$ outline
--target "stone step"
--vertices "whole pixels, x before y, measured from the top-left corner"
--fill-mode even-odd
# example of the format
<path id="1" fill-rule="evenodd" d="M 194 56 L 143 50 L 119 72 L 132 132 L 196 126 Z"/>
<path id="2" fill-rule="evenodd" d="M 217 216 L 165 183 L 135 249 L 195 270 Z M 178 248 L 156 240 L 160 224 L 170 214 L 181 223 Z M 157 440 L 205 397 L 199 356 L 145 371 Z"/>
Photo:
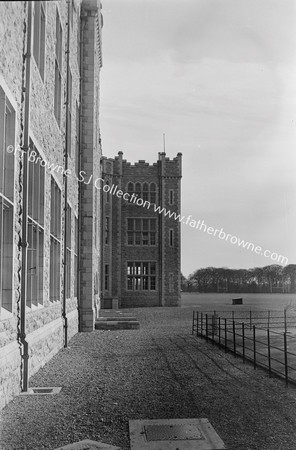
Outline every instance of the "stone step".
<path id="1" fill-rule="evenodd" d="M 98 318 L 97 321 L 136 321 L 136 319 L 135 317 L 121 316 L 102 316 Z"/>
<path id="2" fill-rule="evenodd" d="M 118 320 L 114 321 L 108 320 L 105 321 L 101 320 L 97 320 L 95 323 L 95 329 L 98 330 L 111 330 L 109 331 L 116 330 L 122 330 L 139 329 L 139 322 L 135 320 L 126 320 L 128 321 Z"/>

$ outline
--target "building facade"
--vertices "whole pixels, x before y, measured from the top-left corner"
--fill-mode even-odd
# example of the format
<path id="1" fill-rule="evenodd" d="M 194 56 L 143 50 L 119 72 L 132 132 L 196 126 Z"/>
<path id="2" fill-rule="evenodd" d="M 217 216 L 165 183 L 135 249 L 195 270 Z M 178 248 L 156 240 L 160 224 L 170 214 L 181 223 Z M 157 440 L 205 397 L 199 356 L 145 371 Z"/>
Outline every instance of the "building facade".
<path id="1" fill-rule="evenodd" d="M 123 155 L 120 151 L 114 159 L 103 157 L 101 192 L 102 216 L 102 225 L 101 294 L 102 307 L 107 308 L 117 305 L 122 308 L 146 306 L 178 306 L 180 301 L 180 222 L 178 218 L 180 211 L 181 157 L 181 153 L 171 160 L 164 153 L 160 153 L 158 161 L 151 165 L 144 161 L 132 164 L 123 159 Z"/>
<path id="2" fill-rule="evenodd" d="M 93 330 L 99 303 L 100 241 L 98 237 L 100 226 L 100 197 L 93 181 L 100 176 L 101 145 L 98 120 L 99 112 L 99 85 L 101 64 L 101 32 L 102 26 L 101 5 L 99 0 L 68 0 L 70 1 L 0 2 L 0 9 L 0 199 L 0 407 L 4 406 L 15 394 L 28 389 L 30 377 L 63 346 L 67 346 L 68 341 L 76 332 Z"/>

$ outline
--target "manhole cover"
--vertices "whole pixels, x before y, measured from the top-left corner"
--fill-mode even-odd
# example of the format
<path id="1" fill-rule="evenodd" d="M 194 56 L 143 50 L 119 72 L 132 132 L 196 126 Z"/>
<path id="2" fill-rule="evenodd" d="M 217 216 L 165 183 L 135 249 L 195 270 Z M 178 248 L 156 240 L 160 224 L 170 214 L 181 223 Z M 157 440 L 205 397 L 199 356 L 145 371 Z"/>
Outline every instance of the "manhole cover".
<path id="1" fill-rule="evenodd" d="M 32 388 L 27 388 L 29 389 L 25 392 L 21 392 L 20 395 L 25 395 L 23 396 L 30 395 L 52 395 L 57 394 L 61 391 L 61 387 L 34 387 Z"/>
<path id="2" fill-rule="evenodd" d="M 131 450 L 220 450 L 225 449 L 224 444 L 208 420 L 204 418 L 200 419 L 159 419 L 129 420 L 130 440 Z"/>
<path id="3" fill-rule="evenodd" d="M 39 388 L 34 388 L 32 389 L 34 393 L 44 393 L 42 394 L 49 393 L 53 393 L 53 389 L 51 388 L 46 389 L 45 387 L 45 389 Z"/>
<path id="4" fill-rule="evenodd" d="M 201 433 L 198 427 L 195 424 L 189 423 L 188 424 L 170 425 L 148 425 L 144 426 L 147 441 L 161 441 L 172 440 L 170 441 L 179 440 L 191 440 L 204 439 L 204 437 Z"/>

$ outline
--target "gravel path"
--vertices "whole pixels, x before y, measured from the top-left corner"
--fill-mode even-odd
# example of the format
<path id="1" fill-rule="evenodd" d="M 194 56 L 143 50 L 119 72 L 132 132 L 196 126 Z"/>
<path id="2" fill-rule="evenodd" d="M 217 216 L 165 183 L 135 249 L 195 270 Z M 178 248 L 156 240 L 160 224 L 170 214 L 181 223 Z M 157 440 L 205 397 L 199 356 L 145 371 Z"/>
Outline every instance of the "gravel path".
<path id="1" fill-rule="evenodd" d="M 285 388 L 283 380 L 269 379 L 266 372 L 259 370 L 254 371 L 253 367 L 220 350 L 209 342 L 191 336 L 192 308 L 150 308 L 129 311 L 140 320 L 140 329 L 128 331 L 98 331 L 76 335 L 70 342 L 68 348 L 62 350 L 30 380 L 30 386 L 62 386 L 61 394 L 44 396 L 18 396 L 2 411 L 0 445 L 1 450 L 51 450 L 61 445 L 87 438 L 119 446 L 125 450 L 129 450 L 128 420 L 146 418 L 208 418 L 211 423 L 229 450 L 296 450 L 296 389 Z"/>

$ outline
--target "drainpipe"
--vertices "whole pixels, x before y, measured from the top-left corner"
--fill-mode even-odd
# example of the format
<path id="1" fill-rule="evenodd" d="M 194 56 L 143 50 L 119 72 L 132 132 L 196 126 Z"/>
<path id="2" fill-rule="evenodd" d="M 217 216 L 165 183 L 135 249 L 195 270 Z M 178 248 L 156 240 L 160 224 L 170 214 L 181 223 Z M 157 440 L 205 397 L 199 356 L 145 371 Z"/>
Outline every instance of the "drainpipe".
<path id="1" fill-rule="evenodd" d="M 32 2 L 28 1 L 28 8 L 27 36 L 26 63 L 25 88 L 24 132 L 23 149 L 23 178 L 22 182 L 23 186 L 22 217 L 22 233 L 21 244 L 22 252 L 21 275 L 21 283 L 20 330 L 19 339 L 23 348 L 22 357 L 23 361 L 22 382 L 22 391 L 27 393 L 28 387 L 28 343 L 26 339 L 26 313 L 27 291 L 27 250 L 28 244 L 27 240 L 28 230 L 27 220 L 28 210 L 28 163 L 29 141 L 30 108 L 31 67 L 31 49 L 32 41 L 31 37 L 32 25 Z"/>
<path id="2" fill-rule="evenodd" d="M 82 10 L 81 8 L 80 25 L 80 59 L 79 63 L 80 75 L 79 100 L 79 146 L 78 175 L 79 175 L 81 169 L 82 161 L 82 152 L 81 148 L 82 132 L 82 116 L 83 118 L 82 109 L 82 99 L 83 77 L 83 45 L 85 22 L 85 18 L 82 14 Z M 80 258 L 81 236 L 82 222 L 82 218 L 80 209 L 82 204 L 82 195 L 81 182 L 78 182 L 78 250 L 77 254 L 78 262 L 77 267 L 78 265 L 78 284 L 77 288 L 78 302 L 78 328 L 80 333 L 82 325 L 81 322 L 80 299 L 80 269 L 81 265 Z"/>
<path id="3" fill-rule="evenodd" d="M 68 194 L 68 182 L 67 177 L 65 174 L 68 168 L 68 154 L 69 146 L 71 146 L 71 139 L 69 143 L 69 106 L 70 73 L 69 61 L 70 51 L 70 0 L 68 2 L 67 35 L 66 63 L 66 119 L 65 142 L 65 160 L 64 183 L 64 244 L 63 248 L 64 252 L 63 291 L 63 295 L 62 316 L 64 323 L 64 347 L 67 348 L 68 344 L 68 320 L 66 312 L 66 291 L 67 269 L 67 218 L 68 204 L 67 200 Z"/>

